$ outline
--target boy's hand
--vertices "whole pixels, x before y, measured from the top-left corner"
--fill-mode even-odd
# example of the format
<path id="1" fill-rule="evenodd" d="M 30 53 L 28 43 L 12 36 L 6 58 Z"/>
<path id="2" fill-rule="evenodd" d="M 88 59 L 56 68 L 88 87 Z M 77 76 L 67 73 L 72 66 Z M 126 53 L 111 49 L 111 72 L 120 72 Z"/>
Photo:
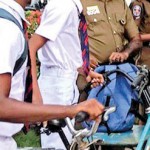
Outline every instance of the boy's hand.
<path id="1" fill-rule="evenodd" d="M 93 83 L 92 84 L 91 86 L 92 88 L 98 86 L 104 82 L 104 80 L 103 75 L 98 73 L 91 70 L 90 70 L 88 75 L 86 79 L 88 83 L 89 82 Z"/>
<path id="2" fill-rule="evenodd" d="M 76 106 L 78 110 L 77 113 L 81 111 L 86 112 L 88 113 L 90 117 L 89 120 L 93 120 L 98 121 L 99 119 L 99 117 L 98 116 L 102 114 L 104 110 L 104 106 L 95 99 L 90 99 L 90 100 L 82 102 L 75 106 L 75 108 Z"/>

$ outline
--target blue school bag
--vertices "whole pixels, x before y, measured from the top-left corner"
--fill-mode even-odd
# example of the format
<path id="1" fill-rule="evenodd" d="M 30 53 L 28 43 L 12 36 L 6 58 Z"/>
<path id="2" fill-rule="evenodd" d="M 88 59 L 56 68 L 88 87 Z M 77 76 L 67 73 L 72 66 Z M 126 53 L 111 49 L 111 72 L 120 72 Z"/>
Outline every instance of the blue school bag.
<path id="1" fill-rule="evenodd" d="M 101 90 L 102 86 L 98 86 L 98 87 L 92 89 L 89 94 L 88 99 L 93 98 L 95 98 L 106 107 L 116 106 L 116 111 L 110 114 L 107 122 L 103 122 L 100 124 L 97 132 L 106 132 L 110 133 L 115 132 L 122 132 L 130 130 L 133 126 L 135 119 L 135 114 L 130 112 L 132 111 L 131 110 L 132 102 L 137 102 L 139 101 L 138 97 L 138 93 L 133 89 L 132 89 L 130 81 L 124 76 L 122 74 L 114 73 L 109 76 L 110 83 L 105 87 Z M 115 69 L 120 69 L 129 75 L 134 79 L 137 75 L 138 68 L 134 65 L 133 64 L 125 63 L 126 64 L 114 65 L 106 65 L 97 67 L 95 71 L 100 73 L 104 73 Z"/>

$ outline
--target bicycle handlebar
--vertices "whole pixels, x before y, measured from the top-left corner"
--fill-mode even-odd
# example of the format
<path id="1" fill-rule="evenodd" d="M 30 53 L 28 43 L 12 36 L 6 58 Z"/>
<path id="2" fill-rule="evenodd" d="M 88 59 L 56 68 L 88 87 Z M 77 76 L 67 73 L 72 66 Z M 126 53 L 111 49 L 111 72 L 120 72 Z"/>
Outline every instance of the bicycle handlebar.
<path id="1" fill-rule="evenodd" d="M 75 118 L 76 122 L 79 122 L 80 123 L 88 119 L 89 119 L 89 115 L 85 112 L 82 111 L 78 113 Z"/>
<path id="2" fill-rule="evenodd" d="M 148 78 L 148 74 L 149 72 L 147 68 L 145 67 L 147 66 L 142 66 L 144 67 L 139 68 L 138 76 L 136 78 L 132 83 L 131 86 L 134 88 L 138 88 L 140 86 L 141 82 L 147 79 Z"/>
<path id="3" fill-rule="evenodd" d="M 78 113 L 75 118 L 76 122 L 79 122 L 80 123 L 84 121 L 89 119 L 89 115 L 85 112 L 82 111 Z M 104 110 L 103 120 L 106 121 L 107 121 L 109 117 L 109 113 L 110 114 L 116 110 L 116 107 L 106 107 Z"/>
<path id="4" fill-rule="evenodd" d="M 133 88 L 137 88 L 141 82 L 141 80 L 142 82 L 145 77 L 145 75 L 146 74 L 142 73 L 138 75 L 136 79 L 135 79 L 131 85 Z"/>
<path id="5" fill-rule="evenodd" d="M 100 122 L 96 121 L 98 122 L 94 121 L 94 122 L 90 130 L 89 130 L 86 128 L 82 130 L 75 130 L 73 125 L 72 124 L 70 120 L 71 119 L 67 117 L 66 119 L 65 117 L 65 121 L 69 129 L 73 136 L 74 135 L 78 135 L 80 132 L 80 136 L 84 137 L 88 137 L 92 135 L 92 134 L 96 132 Z M 116 107 L 106 107 L 103 114 L 103 120 L 106 121 L 109 119 L 109 114 L 114 112 L 116 109 Z M 80 122 L 82 119 L 82 122 L 88 119 L 89 118 L 86 118 L 90 116 L 85 112 L 79 112 L 76 117 Z"/>

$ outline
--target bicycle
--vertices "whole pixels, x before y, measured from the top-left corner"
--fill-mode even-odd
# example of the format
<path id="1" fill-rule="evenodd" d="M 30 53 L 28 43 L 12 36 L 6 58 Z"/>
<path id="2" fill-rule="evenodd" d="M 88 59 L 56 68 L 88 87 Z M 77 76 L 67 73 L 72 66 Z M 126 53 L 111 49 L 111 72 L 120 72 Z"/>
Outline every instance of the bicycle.
<path id="1" fill-rule="evenodd" d="M 48 121 L 48 124 L 46 128 L 46 129 L 42 132 L 47 134 L 48 135 L 52 132 L 58 132 L 67 150 L 97 150 L 98 148 L 108 144 L 108 141 L 113 147 L 113 144 L 109 138 L 109 142 L 104 135 L 100 136 L 96 136 L 100 133 L 96 133 L 97 129 L 99 125 L 99 122 L 94 122 L 91 128 L 90 129 L 84 128 L 85 129 L 76 130 L 72 124 L 70 119 L 68 118 L 64 118 L 66 119 Z M 144 130 L 142 131 L 142 127 L 136 129 L 139 129 L 135 131 L 142 132 L 142 134 L 142 135 L 139 140 L 134 143 L 133 144 L 131 140 L 131 144 L 125 143 L 120 143 L 120 145 L 123 144 L 128 144 L 124 146 L 130 148 L 137 146 L 137 150 L 148 150 L 150 146 L 150 136 L 147 137 L 148 131 L 149 133 L 150 121 L 150 93 L 149 78 L 150 74 L 148 68 L 147 70 L 145 66 L 140 67 L 139 65 L 139 71 L 135 80 L 132 78 L 127 74 L 119 69 L 114 69 L 116 70 L 109 71 L 103 74 L 104 76 L 105 81 L 103 86 L 106 86 L 108 81 L 108 76 L 109 76 L 114 73 L 119 73 L 129 79 L 133 88 L 138 91 L 139 95 L 139 98 L 142 98 L 144 105 L 146 109 L 146 113 L 148 114 L 148 117 Z M 66 124 L 73 136 L 73 139 L 71 145 L 68 141 L 66 137 L 61 128 L 65 126 Z M 104 113 L 102 116 L 102 120 L 107 121 L 109 118 L 109 114 L 115 111 L 116 107 L 112 107 L 110 108 L 106 108 Z M 86 119 L 88 115 L 82 112 L 82 113 L 78 114 L 76 118 L 76 120 L 80 122 Z M 90 88 L 91 83 L 88 83 L 84 90 L 86 91 Z M 132 131 L 129 131 L 124 134 L 128 135 L 124 137 L 130 136 L 131 133 L 132 135 Z M 124 133 L 119 133 L 120 135 Z M 148 142 L 146 144 L 145 140 L 146 141 Z"/>
<path id="2" fill-rule="evenodd" d="M 97 130 L 98 127 L 100 122 L 94 122 L 91 128 L 92 129 L 87 129 L 87 128 L 76 130 L 73 125 L 70 118 L 66 117 L 68 118 L 58 120 L 54 119 L 55 120 L 48 121 L 47 127 L 41 132 L 40 133 L 40 134 L 45 133 L 48 135 L 53 132 L 57 132 L 62 140 L 67 150 L 96 150 L 94 143 L 98 142 L 97 141 L 97 140 L 90 142 L 85 141 L 85 138 L 91 137 Z M 105 108 L 104 112 L 102 116 L 102 120 L 103 118 L 106 122 L 109 118 L 109 114 L 115 111 L 115 107 L 111 107 L 109 108 Z M 64 127 L 66 126 L 66 124 L 69 129 L 73 137 L 71 145 L 68 141 L 66 137 L 64 131 L 63 133 L 62 127 Z M 83 121 L 88 119 L 88 114 L 84 112 L 79 112 L 75 118 L 77 119 L 74 119 L 78 122 L 83 122 Z"/>

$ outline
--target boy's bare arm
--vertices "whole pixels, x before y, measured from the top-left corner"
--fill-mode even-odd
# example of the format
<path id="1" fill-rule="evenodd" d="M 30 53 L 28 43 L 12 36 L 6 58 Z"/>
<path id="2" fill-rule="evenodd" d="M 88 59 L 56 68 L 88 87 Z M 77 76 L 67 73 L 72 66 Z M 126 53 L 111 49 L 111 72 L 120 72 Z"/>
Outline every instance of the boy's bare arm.
<path id="1" fill-rule="evenodd" d="M 37 72 L 36 59 L 37 51 L 46 43 L 47 39 L 37 34 L 33 34 L 33 35 L 29 41 L 29 48 L 31 63 L 31 67 L 32 79 L 33 91 L 32 102 L 36 104 L 38 103 L 42 103 L 42 99 L 38 84 L 37 79 Z"/>

